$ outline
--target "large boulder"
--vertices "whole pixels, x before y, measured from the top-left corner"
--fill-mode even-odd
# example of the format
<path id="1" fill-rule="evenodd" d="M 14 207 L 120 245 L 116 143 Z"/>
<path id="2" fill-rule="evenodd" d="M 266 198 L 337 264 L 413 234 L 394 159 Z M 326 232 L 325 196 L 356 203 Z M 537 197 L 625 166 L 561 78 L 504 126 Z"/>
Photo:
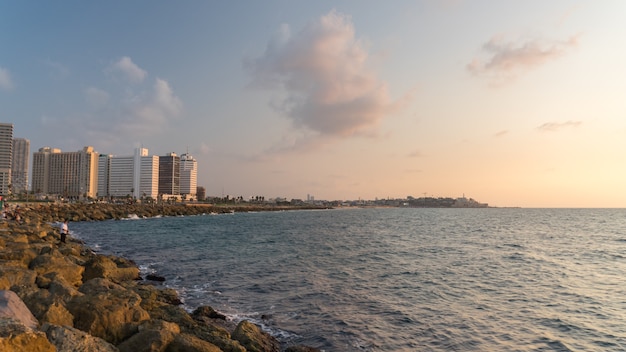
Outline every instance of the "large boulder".
<path id="1" fill-rule="evenodd" d="M 130 261 L 124 261 L 118 258 L 101 255 L 96 255 L 85 264 L 85 270 L 83 274 L 83 280 L 87 281 L 94 278 L 102 278 L 109 279 L 115 282 L 120 282 L 130 280 L 135 280 L 139 278 L 139 268 Z"/>
<path id="2" fill-rule="evenodd" d="M 80 330 L 66 326 L 58 326 L 50 324 L 45 324 L 42 328 L 50 342 L 56 347 L 57 351 L 86 352 L 118 352 L 118 348 L 102 339 L 97 337 L 92 336 Z"/>
<path id="3" fill-rule="evenodd" d="M 0 290 L 7 290 L 13 287 L 19 287 L 36 286 L 35 282 L 38 275 L 33 271 L 20 266 L 4 265 L 0 265 Z"/>
<path id="4" fill-rule="evenodd" d="M 256 325 L 243 319 L 237 326 L 232 335 L 232 339 L 239 341 L 249 352 L 280 352 L 280 347 L 279 342 L 272 336 L 264 332 Z"/>
<path id="5" fill-rule="evenodd" d="M 139 332 L 117 346 L 121 352 L 158 352 L 165 351 L 166 347 L 174 340 L 176 335 L 180 333 L 180 328 L 177 324 L 160 320 L 151 320 L 142 323 L 138 328 Z"/>
<path id="6" fill-rule="evenodd" d="M 177 334 L 174 339 L 167 347 L 166 352 L 223 352 L 220 348 L 206 341 L 200 339 L 192 335 L 186 334 Z"/>
<path id="7" fill-rule="evenodd" d="M 141 298 L 136 293 L 106 279 L 97 278 L 88 281 L 78 289 L 84 295 L 74 297 L 66 306 L 74 318 L 74 327 L 106 340 L 116 345 L 138 332 L 138 325 L 143 321 L 150 319 L 150 315 L 140 306 Z"/>
<path id="8" fill-rule="evenodd" d="M 38 329 L 38 322 L 31 312 L 21 299 L 14 292 L 5 290 L 0 292 L 0 319 L 11 319 L 31 329 Z"/>
<path id="9" fill-rule="evenodd" d="M 35 318 L 18 296 L 13 291 L 0 291 L 0 351 L 7 352 L 39 351 L 44 352 L 52 352 L 56 351 L 55 347 L 50 343 L 43 332 L 35 330 L 39 324 Z"/>
<path id="10" fill-rule="evenodd" d="M 55 251 L 50 254 L 43 254 L 38 256 L 30 262 L 29 268 L 42 276 L 49 273 L 55 273 L 62 277 L 64 277 L 67 282 L 77 287 L 82 284 L 82 275 L 84 271 L 84 267 L 75 263 L 67 257 Z"/>

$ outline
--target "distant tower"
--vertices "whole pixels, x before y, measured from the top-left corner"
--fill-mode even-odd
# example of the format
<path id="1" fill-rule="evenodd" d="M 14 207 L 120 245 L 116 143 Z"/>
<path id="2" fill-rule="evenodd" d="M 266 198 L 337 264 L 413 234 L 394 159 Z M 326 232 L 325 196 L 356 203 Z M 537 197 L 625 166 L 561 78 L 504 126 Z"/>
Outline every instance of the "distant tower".
<path id="1" fill-rule="evenodd" d="M 170 153 L 159 157 L 159 174 L 158 193 L 165 195 L 180 195 L 180 158 L 174 153 Z"/>
<path id="2" fill-rule="evenodd" d="M 21 193 L 27 191 L 28 187 L 28 175 L 30 151 L 30 142 L 28 139 L 20 138 L 15 138 L 13 141 L 11 177 L 11 181 L 13 186 L 13 193 Z"/>
<path id="3" fill-rule="evenodd" d="M 33 154 L 33 190 L 37 193 L 58 195 L 64 197 L 95 197 L 98 189 L 98 163 L 99 153 L 95 151 L 92 146 L 86 146 L 82 150 L 74 152 L 61 152 L 61 150 L 48 147 L 40 148 L 38 152 Z"/>
<path id="4" fill-rule="evenodd" d="M 188 152 L 180 156 L 180 194 L 187 195 L 191 198 L 195 197 L 197 193 L 197 162 Z"/>
<path id="5" fill-rule="evenodd" d="M 9 186 L 11 183 L 12 151 L 13 143 L 13 124 L 9 123 L 0 123 L 0 195 L 7 195 L 10 193 Z"/>

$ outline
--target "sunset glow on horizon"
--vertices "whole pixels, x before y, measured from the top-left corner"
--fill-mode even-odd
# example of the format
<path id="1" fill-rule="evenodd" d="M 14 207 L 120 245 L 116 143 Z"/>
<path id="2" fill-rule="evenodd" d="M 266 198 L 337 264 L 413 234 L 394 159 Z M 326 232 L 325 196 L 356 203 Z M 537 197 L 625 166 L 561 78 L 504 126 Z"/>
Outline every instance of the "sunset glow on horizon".
<path id="1" fill-rule="evenodd" d="M 500 207 L 626 207 L 626 91 L 625 2 L 619 1 L 442 1 L 253 2 L 92 2 L 64 1 L 51 3 L 3 2 L 0 13 L 0 122 L 14 123 L 14 136 L 30 139 L 31 153 L 45 146 L 72 152 L 90 144 L 100 153 L 130 156 L 138 145 L 149 149 L 151 154 L 190 153 L 198 160 L 198 185 L 205 187 L 209 196 L 275 197 L 344 200 L 419 197 L 468 197 Z"/>

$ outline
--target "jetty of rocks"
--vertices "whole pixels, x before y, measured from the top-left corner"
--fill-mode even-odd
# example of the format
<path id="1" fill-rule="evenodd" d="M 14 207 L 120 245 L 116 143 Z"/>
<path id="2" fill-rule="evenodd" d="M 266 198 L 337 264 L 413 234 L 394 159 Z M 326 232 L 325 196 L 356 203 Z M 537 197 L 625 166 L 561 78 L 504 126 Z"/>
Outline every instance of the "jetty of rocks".
<path id="1" fill-rule="evenodd" d="M 137 265 L 129 259 L 95 253 L 83 243 L 69 236 L 65 244 L 60 242 L 59 228 L 52 224 L 65 220 L 80 221 L 118 219 L 134 216 L 141 217 L 187 215 L 215 212 L 246 211 L 260 209 L 214 208 L 181 205 L 93 204 L 41 204 L 33 203 L 20 206 L 20 221 L 6 219 L 0 220 L 0 351 L 8 352 L 41 351 L 93 351 L 150 352 L 154 351 L 177 352 L 251 351 L 268 352 L 310 352 L 319 350 L 305 346 L 281 346 L 277 340 L 249 321 L 231 322 L 223 315 L 208 306 L 197 307 L 191 314 L 183 308 L 176 291 L 142 279 Z"/>

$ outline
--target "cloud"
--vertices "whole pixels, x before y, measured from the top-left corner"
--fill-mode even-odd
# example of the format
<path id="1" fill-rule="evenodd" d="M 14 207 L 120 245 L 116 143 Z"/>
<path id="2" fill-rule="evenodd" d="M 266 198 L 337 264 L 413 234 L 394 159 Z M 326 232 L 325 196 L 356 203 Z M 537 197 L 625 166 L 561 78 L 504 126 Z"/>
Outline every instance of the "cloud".
<path id="1" fill-rule="evenodd" d="M 85 90 L 85 95 L 87 103 L 91 106 L 95 108 L 99 108 L 104 106 L 108 103 L 110 96 L 106 91 L 94 87 L 90 87 Z"/>
<path id="2" fill-rule="evenodd" d="M 119 72 L 123 74 L 131 83 L 141 83 L 145 79 L 147 75 L 146 71 L 142 69 L 133 62 L 130 57 L 125 56 L 111 66 L 109 70 L 113 72 Z"/>
<path id="3" fill-rule="evenodd" d="M 400 102 L 393 102 L 389 95 L 387 84 L 379 79 L 367 65 L 369 55 L 363 42 L 355 38 L 355 30 L 350 17 L 331 10 L 327 15 L 309 23 L 300 31 L 292 36 L 288 25 L 283 25 L 278 32 L 269 42 L 263 55 L 255 59 L 245 61 L 244 66 L 252 76 L 251 86 L 266 89 L 281 89 L 285 94 L 274 107 L 292 120 L 294 127 L 311 131 L 320 136 L 339 138 L 366 132 L 374 127 L 385 117 L 399 108 Z"/>
<path id="4" fill-rule="evenodd" d="M 420 151 L 418 150 L 411 152 L 408 155 L 408 157 L 413 158 L 418 158 L 426 156 Z"/>
<path id="5" fill-rule="evenodd" d="M 84 133 L 87 139 L 93 141 L 98 141 L 99 148 L 113 148 L 121 141 L 132 139 L 139 139 L 156 136 L 166 130 L 171 123 L 179 119 L 183 111 L 183 103 L 175 94 L 169 83 L 165 80 L 157 78 L 150 88 L 134 93 L 127 92 L 122 98 L 113 96 L 102 90 L 92 87 L 87 89 L 85 93 L 88 102 L 92 110 L 86 113 L 80 118 L 83 122 Z"/>
<path id="6" fill-rule="evenodd" d="M 471 73 L 478 76 L 485 76 L 500 81 L 511 79 L 521 72 L 526 71 L 544 64 L 561 56 L 578 45 L 578 40 L 581 35 L 575 35 L 564 41 L 548 41 L 536 39 L 518 43 L 509 42 L 505 42 L 500 38 L 493 38 L 487 42 L 482 47 L 482 51 L 487 55 L 486 59 L 475 59 L 465 67 Z"/>
<path id="7" fill-rule="evenodd" d="M 11 78 L 10 72 L 6 69 L 2 67 L 0 67 L 0 89 L 2 89 L 8 91 L 13 89 L 13 84 Z"/>
<path id="8" fill-rule="evenodd" d="M 61 80 L 66 78 L 69 76 L 70 72 L 69 68 L 60 63 L 52 61 L 48 59 L 43 61 L 44 65 L 50 68 L 50 76 L 54 79 Z"/>
<path id="9" fill-rule="evenodd" d="M 540 126 L 537 127 L 537 130 L 547 132 L 553 132 L 561 130 L 565 128 L 574 128 L 579 126 L 583 123 L 580 121 L 568 121 L 560 123 L 555 122 L 551 122 L 545 123 Z"/>
<path id="10" fill-rule="evenodd" d="M 502 130 L 494 134 L 494 137 L 501 137 L 509 133 L 509 131 L 507 130 Z"/>

